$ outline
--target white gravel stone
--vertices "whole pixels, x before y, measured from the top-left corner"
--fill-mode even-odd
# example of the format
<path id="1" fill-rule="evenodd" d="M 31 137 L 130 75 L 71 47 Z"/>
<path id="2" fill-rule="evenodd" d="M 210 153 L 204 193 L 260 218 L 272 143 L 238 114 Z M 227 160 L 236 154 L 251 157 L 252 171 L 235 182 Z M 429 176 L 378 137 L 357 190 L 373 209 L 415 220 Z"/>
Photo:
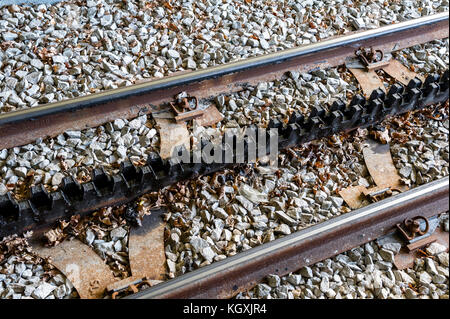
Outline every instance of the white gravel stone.
<path id="1" fill-rule="evenodd" d="M 444 265 L 442 266 L 448 267 L 449 265 L 449 254 L 444 252 L 443 252 L 439 254 L 438 253 L 439 262 Z"/>
<path id="2" fill-rule="evenodd" d="M 87 229 L 86 232 L 86 242 L 88 245 L 92 245 L 92 243 L 93 243 L 95 239 L 95 235 L 93 231 L 91 229 Z"/>
<path id="3" fill-rule="evenodd" d="M 115 241 L 121 239 L 123 239 L 127 234 L 127 232 L 124 228 L 120 227 L 119 227 L 112 230 L 111 229 L 110 235 L 112 240 Z"/>
<path id="4" fill-rule="evenodd" d="M 5 195 L 8 191 L 7 187 L 2 183 L 0 183 L 0 196 Z"/>
<path id="5" fill-rule="evenodd" d="M 280 277 L 276 275 L 269 275 L 267 278 L 268 283 L 270 287 L 275 288 L 279 286 L 281 281 L 280 282 Z"/>
<path id="6" fill-rule="evenodd" d="M 447 248 L 444 246 L 438 243 L 432 243 L 426 248 L 426 252 L 429 254 L 434 256 L 444 252 L 446 252 Z"/>
<path id="7" fill-rule="evenodd" d="M 49 296 L 51 292 L 57 287 L 48 283 L 45 282 L 41 284 L 33 291 L 32 296 L 33 297 L 37 299 L 44 299 L 48 296 Z"/>

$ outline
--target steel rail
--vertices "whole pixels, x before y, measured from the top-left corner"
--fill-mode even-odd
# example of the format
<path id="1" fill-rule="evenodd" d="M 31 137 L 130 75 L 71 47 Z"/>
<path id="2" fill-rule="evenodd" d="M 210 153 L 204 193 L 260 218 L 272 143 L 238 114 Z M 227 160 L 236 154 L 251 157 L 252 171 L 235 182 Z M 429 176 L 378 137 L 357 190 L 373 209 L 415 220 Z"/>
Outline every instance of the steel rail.
<path id="1" fill-rule="evenodd" d="M 361 46 L 373 47 L 386 53 L 449 36 L 449 13 L 445 12 L 433 15 L 365 31 L 358 32 L 279 52 L 268 54 L 214 67 L 166 77 L 161 79 L 58 102 L 17 111 L 0 114 L 0 149 L 22 145 L 32 142 L 38 137 L 55 136 L 69 129 L 82 129 L 101 125 L 118 118 L 131 118 L 151 111 L 159 106 L 172 100 L 174 95 L 183 90 L 199 98 L 206 98 L 221 93 L 231 92 L 262 81 L 268 81 L 278 78 L 287 71 L 294 70 L 305 72 L 317 68 L 325 68 L 343 64 L 346 57 L 354 55 L 354 50 Z"/>
<path id="2" fill-rule="evenodd" d="M 126 297 L 130 299 L 171 298 L 227 298 L 252 287 L 269 274 L 285 275 L 306 266 L 333 256 L 373 240 L 392 231 L 397 223 L 401 223 L 404 219 L 414 217 L 418 215 L 429 217 L 448 211 L 449 205 L 449 176 L 418 187 L 403 193 L 308 228 L 274 241 L 246 251 L 157 285 L 148 289 Z"/>

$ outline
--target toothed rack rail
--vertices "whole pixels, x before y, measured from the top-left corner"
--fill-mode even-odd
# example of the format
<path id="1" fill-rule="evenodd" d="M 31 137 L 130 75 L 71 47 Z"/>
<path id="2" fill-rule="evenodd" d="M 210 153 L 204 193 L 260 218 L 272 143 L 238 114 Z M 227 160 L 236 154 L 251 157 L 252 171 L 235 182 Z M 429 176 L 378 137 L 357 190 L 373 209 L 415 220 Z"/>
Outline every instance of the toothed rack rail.
<path id="1" fill-rule="evenodd" d="M 159 157 L 149 158 L 146 165 L 138 167 L 129 161 L 123 162 L 117 175 L 109 175 L 101 169 L 93 169 L 91 182 L 80 184 L 72 177 L 65 177 L 57 192 L 48 193 L 42 185 L 31 187 L 31 198 L 17 202 L 10 193 L 0 197 L 0 237 L 29 230 L 44 228 L 59 219 L 64 219 L 76 214 L 86 214 L 102 207 L 118 205 L 132 200 L 143 194 L 161 189 L 176 182 L 193 178 L 200 175 L 209 174 L 233 165 L 218 163 L 180 163 L 170 160 L 165 162 Z M 397 83 L 391 86 L 387 94 L 377 88 L 367 100 L 361 95 L 356 95 L 348 105 L 342 101 L 335 101 L 327 111 L 320 107 L 314 107 L 307 118 L 298 113 L 293 113 L 287 125 L 275 119 L 269 123 L 269 128 L 279 129 L 278 149 L 283 149 L 340 132 L 376 124 L 388 116 L 421 109 L 429 105 L 445 102 L 449 96 L 449 70 L 441 75 L 433 74 L 428 76 L 423 83 L 418 78 L 412 79 L 406 87 Z M 225 152 L 236 146 L 236 142 L 231 146 L 223 142 L 220 147 L 225 158 Z M 248 138 L 244 137 L 244 151 L 247 159 L 248 145 Z M 270 136 L 266 136 L 267 144 L 265 150 L 270 150 Z M 256 126 L 249 129 L 257 130 Z"/>

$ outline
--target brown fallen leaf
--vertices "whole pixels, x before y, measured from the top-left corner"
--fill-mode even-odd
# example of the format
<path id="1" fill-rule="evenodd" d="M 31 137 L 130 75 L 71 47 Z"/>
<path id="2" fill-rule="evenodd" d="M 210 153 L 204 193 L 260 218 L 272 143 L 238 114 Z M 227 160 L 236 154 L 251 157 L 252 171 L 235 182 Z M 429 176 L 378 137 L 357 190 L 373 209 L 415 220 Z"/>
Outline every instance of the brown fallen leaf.
<path id="1" fill-rule="evenodd" d="M 385 144 L 389 143 L 391 140 L 391 138 L 389 134 L 389 130 L 385 128 L 384 131 L 380 131 L 374 130 L 370 132 L 370 134 L 375 140 L 381 142 L 379 143 Z"/>

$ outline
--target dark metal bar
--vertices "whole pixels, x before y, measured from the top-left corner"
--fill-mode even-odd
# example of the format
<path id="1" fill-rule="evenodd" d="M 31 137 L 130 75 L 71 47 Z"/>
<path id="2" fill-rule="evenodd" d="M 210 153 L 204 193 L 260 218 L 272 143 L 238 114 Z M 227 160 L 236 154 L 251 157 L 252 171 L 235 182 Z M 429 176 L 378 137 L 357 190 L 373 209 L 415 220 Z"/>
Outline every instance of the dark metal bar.
<path id="1" fill-rule="evenodd" d="M 69 129 L 80 129 L 97 126 L 118 118 L 131 118 L 143 113 L 148 113 L 158 105 L 171 101 L 174 95 L 182 91 L 187 91 L 190 95 L 199 98 L 206 98 L 221 93 L 232 92 L 259 81 L 267 81 L 279 78 L 285 71 L 294 70 L 305 72 L 315 68 L 323 68 L 343 64 L 346 57 L 353 55 L 355 49 L 361 46 L 370 47 L 387 53 L 436 39 L 448 37 L 449 31 L 448 12 L 434 15 L 366 31 L 359 32 L 300 47 L 219 66 L 164 78 L 158 80 L 94 94 L 77 98 L 18 111 L 0 114 L 0 149 L 8 148 L 33 142 L 38 137 L 55 136 Z"/>
<path id="2" fill-rule="evenodd" d="M 441 179 L 354 211 L 271 242 L 249 250 L 160 284 L 136 294 L 126 297 L 132 299 L 169 298 L 227 298 L 252 287 L 269 274 L 284 275 L 324 259 L 328 258 L 375 239 L 394 230 L 396 224 L 418 215 L 430 217 L 449 210 L 449 176 Z"/>

